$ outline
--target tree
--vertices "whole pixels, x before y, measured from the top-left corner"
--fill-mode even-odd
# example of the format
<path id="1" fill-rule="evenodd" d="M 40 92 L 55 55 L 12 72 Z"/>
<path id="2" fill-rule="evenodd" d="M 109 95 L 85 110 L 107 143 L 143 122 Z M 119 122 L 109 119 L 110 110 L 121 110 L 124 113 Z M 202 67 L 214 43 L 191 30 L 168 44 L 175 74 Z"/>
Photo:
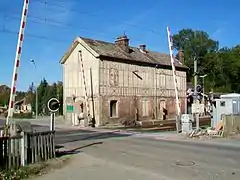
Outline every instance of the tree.
<path id="1" fill-rule="evenodd" d="M 62 107 L 63 103 L 63 83 L 60 81 L 58 81 L 57 84 L 57 90 L 58 98 L 60 102 L 61 106 L 60 104 L 59 114 L 62 115 L 63 115 L 63 105 Z"/>
<path id="2" fill-rule="evenodd" d="M 188 75 L 188 81 L 192 81 L 194 73 L 194 58 L 198 59 L 198 75 L 202 75 L 207 74 L 204 85 L 205 92 L 212 90 L 219 92 L 240 92 L 240 45 L 232 48 L 223 47 L 219 49 L 218 45 L 218 41 L 209 38 L 209 36 L 206 32 L 200 31 L 195 31 L 191 29 L 183 29 L 173 36 L 173 45 L 176 50 L 184 50 L 184 64 L 190 68 L 190 70 L 187 75 Z"/>
<path id="3" fill-rule="evenodd" d="M 209 38 L 209 36 L 206 32 L 202 31 L 195 31 L 191 29 L 184 29 L 180 31 L 179 30 L 178 34 L 173 35 L 173 45 L 174 49 L 178 51 L 180 50 L 184 50 L 184 61 L 183 63 L 191 69 L 188 73 L 188 82 L 192 79 L 194 71 L 194 59 L 195 57 L 198 61 L 199 74 L 204 73 L 203 71 L 204 67 L 204 63 L 202 63 L 204 56 L 209 53 L 213 53 L 217 51 L 218 49 L 218 42 L 213 40 Z"/>
<path id="4" fill-rule="evenodd" d="M 44 113 L 44 112 L 46 108 L 46 102 L 47 104 L 46 96 L 48 84 L 47 80 L 44 78 L 45 79 L 41 80 L 40 84 L 37 88 L 38 100 L 38 112 L 40 113 Z M 36 93 L 35 91 L 34 98 L 31 100 L 33 100 L 31 104 L 32 105 L 32 109 L 35 110 L 36 113 L 35 101 L 36 103 Z"/>
<path id="5" fill-rule="evenodd" d="M 39 110 L 38 112 L 46 114 L 44 115 L 49 115 L 49 112 L 47 108 L 47 104 L 49 100 L 49 99 L 54 98 L 58 98 L 61 104 L 62 104 L 63 100 L 63 85 L 61 81 L 55 82 L 53 84 L 49 84 L 46 79 L 43 79 L 38 87 L 38 104 Z M 34 110 L 35 108 L 35 99 L 36 97 L 34 93 L 34 97 L 32 101 L 32 106 Z M 62 111 L 62 106 L 60 106 L 59 113 L 60 114 L 62 114 L 63 110 Z"/>

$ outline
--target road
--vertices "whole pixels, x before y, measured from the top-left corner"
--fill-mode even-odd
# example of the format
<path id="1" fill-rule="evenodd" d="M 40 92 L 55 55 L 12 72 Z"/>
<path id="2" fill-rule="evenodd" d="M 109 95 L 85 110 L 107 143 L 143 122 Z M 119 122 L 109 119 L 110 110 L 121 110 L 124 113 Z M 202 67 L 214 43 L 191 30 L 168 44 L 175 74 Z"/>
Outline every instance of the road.
<path id="1" fill-rule="evenodd" d="M 81 177 L 81 179 L 88 180 L 102 179 L 109 180 L 115 179 L 116 180 L 163 180 L 167 179 L 171 180 L 227 180 L 240 180 L 240 158 L 239 154 L 240 148 L 234 148 L 230 147 L 226 148 L 220 148 L 212 146 L 199 145 L 190 143 L 174 143 L 170 141 L 161 141 L 150 138 L 138 137 L 126 135 L 119 135 L 115 133 L 102 133 L 103 135 L 98 134 L 93 137 L 92 136 L 92 132 L 81 132 L 83 131 L 64 134 L 64 132 L 58 132 L 55 140 L 59 143 L 63 143 L 69 140 L 68 146 L 73 148 L 80 147 L 78 152 L 76 148 L 76 154 L 73 161 L 65 167 L 59 170 L 54 171 L 39 179 L 55 179 L 62 180 L 66 179 L 77 180 Z M 91 136 L 92 138 L 87 138 Z"/>
<path id="2" fill-rule="evenodd" d="M 35 179 L 44 180 L 52 179 L 65 180 L 65 179 L 78 180 L 80 176 L 81 179 L 90 180 L 100 179 L 111 180 L 113 179 L 118 180 L 163 180 L 167 179 L 172 180 L 220 180 L 240 180 L 240 155 L 239 157 L 240 148 L 234 147 L 227 147 L 223 148 L 216 146 L 211 146 L 202 144 L 190 143 L 186 143 L 157 140 L 153 138 L 126 134 L 103 132 L 95 132 L 87 130 L 65 130 L 57 129 L 56 136 L 56 144 L 72 151 L 70 152 L 75 154 L 72 162 L 61 169 L 52 172 L 42 177 Z M 34 125 L 34 128 L 40 129 L 49 128 L 48 126 L 42 126 Z"/>

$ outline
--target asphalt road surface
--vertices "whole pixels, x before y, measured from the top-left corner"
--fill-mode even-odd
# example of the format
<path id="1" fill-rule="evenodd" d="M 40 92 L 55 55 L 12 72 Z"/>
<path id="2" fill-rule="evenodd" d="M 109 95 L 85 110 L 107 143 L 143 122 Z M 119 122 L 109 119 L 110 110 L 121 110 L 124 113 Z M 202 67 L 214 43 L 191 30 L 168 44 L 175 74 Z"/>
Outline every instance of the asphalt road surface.
<path id="1" fill-rule="evenodd" d="M 137 137 L 126 135 L 121 135 L 114 133 L 95 133 L 94 137 L 92 132 L 75 132 L 71 132 L 58 132 L 56 138 L 58 144 L 69 142 L 70 146 L 75 147 L 80 147 L 75 149 L 77 154 L 75 154 L 74 160 L 63 168 L 50 173 L 42 178 L 48 180 L 54 179 L 63 180 L 67 179 L 76 180 L 80 178 L 86 180 L 93 180 L 98 179 L 113 180 L 163 180 L 167 179 L 172 180 L 240 180 L 240 155 L 239 157 L 240 148 L 227 147 L 222 149 L 214 146 L 200 145 L 188 143 L 183 144 L 156 140 L 148 138 Z"/>
<path id="2" fill-rule="evenodd" d="M 56 144 L 63 147 L 65 146 L 72 149 L 71 153 L 76 153 L 72 162 L 61 169 L 51 172 L 41 178 L 47 180 L 55 179 L 62 180 L 68 179 L 77 180 L 80 178 L 86 180 L 93 180 L 98 179 L 113 180 L 164 180 L 166 179 L 173 180 L 240 180 L 240 148 L 234 147 L 228 147 L 222 148 L 215 146 L 202 145 L 190 143 L 176 143 L 169 141 L 164 141 L 141 137 L 137 137 L 124 134 L 104 132 L 98 132 L 83 130 L 62 130 L 58 129 L 56 133 Z M 33 125 L 37 129 L 47 129 L 47 126 L 41 126 Z"/>

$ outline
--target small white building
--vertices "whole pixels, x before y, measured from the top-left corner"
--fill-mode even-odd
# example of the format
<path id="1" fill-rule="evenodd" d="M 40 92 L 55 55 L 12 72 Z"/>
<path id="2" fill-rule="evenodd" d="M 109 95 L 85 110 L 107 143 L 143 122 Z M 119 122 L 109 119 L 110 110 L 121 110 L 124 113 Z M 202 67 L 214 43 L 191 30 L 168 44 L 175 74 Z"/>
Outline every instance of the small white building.
<path id="1" fill-rule="evenodd" d="M 80 37 L 77 37 L 60 61 L 63 68 L 64 113 L 65 117 L 70 120 L 74 114 L 67 113 L 67 105 L 73 103 L 74 97 L 75 112 L 74 116 L 75 118 L 82 113 L 86 116 L 85 89 L 83 75 L 86 81 L 86 87 L 88 103 L 90 108 L 90 115 L 96 119 L 96 126 L 119 123 L 121 120 L 134 118 L 138 120 L 163 119 L 163 109 L 167 110 L 168 117 L 172 117 L 176 114 L 174 85 L 170 57 L 168 54 L 154 52 L 147 49 L 146 45 L 141 45 L 138 47 L 133 47 L 129 46 L 129 40 L 126 35 L 118 38 L 114 43 Z M 179 94 L 181 105 L 181 111 L 185 113 L 186 109 L 186 74 L 187 68 L 176 62 L 177 75 Z M 91 84 L 90 72 L 92 72 L 92 87 Z"/>
<path id="2" fill-rule="evenodd" d="M 27 102 L 26 98 L 22 98 L 24 99 L 15 102 L 14 107 L 15 105 L 14 112 L 15 113 L 30 113 L 32 112 L 32 108 L 30 103 Z"/>
<path id="3" fill-rule="evenodd" d="M 219 122 L 222 118 L 222 115 L 239 115 L 240 113 L 240 94 L 236 93 L 231 93 L 229 94 L 224 94 L 220 96 L 220 99 L 215 99 L 215 105 L 213 108 L 212 126 L 213 127 L 215 128 Z"/>

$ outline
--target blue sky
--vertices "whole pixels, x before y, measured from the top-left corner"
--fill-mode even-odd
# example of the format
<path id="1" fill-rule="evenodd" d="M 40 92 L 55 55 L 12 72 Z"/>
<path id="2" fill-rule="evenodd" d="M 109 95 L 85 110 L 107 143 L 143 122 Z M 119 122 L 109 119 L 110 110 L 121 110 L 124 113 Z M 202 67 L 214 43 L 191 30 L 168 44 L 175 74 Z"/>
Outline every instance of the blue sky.
<path id="1" fill-rule="evenodd" d="M 143 0 L 82 0 L 30 0 L 29 11 L 29 16 L 27 22 L 19 72 L 19 79 L 17 86 L 17 90 L 27 90 L 31 82 L 38 82 L 44 77 L 51 83 L 58 80 L 62 80 L 62 71 L 61 66 L 58 62 L 73 40 L 77 35 L 113 42 L 116 37 L 125 33 L 129 36 L 131 45 L 136 46 L 143 43 L 151 50 L 168 53 L 168 47 L 166 29 L 167 24 L 171 27 L 172 34 L 184 28 L 189 28 L 203 30 L 209 33 L 210 37 L 219 41 L 221 46 L 226 46 L 231 47 L 239 44 L 240 36 L 239 32 L 237 31 L 240 27 L 239 21 L 240 13 L 239 9 L 240 5 L 240 1 L 236 0 L 203 0 L 199 1 L 189 0 L 153 0 L 149 1 Z M 1 62 L 0 67 L 0 84 L 10 85 L 11 81 L 17 41 L 22 8 L 23 0 L 0 0 L 0 38 L 2 43 L 0 45 Z M 30 62 L 30 58 L 36 61 L 37 71 Z"/>

